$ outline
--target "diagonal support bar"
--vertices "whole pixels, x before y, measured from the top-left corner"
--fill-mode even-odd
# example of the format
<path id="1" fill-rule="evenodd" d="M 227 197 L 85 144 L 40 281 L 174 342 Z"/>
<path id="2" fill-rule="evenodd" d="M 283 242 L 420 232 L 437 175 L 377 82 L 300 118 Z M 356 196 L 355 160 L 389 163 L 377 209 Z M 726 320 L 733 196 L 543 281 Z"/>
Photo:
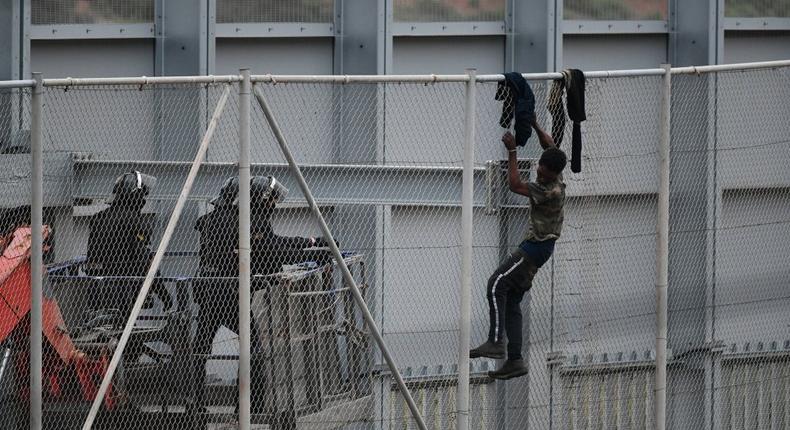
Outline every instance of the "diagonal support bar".
<path id="1" fill-rule="evenodd" d="M 90 411 L 82 428 L 86 430 L 91 429 L 121 358 L 122 354 L 129 339 L 135 322 L 141 310 L 173 234 L 200 167 L 206 156 L 208 145 L 212 138 L 230 93 L 232 86 L 228 85 L 221 97 L 215 109 L 210 122 L 199 147 L 186 180 L 169 220 L 153 260 L 118 343 L 98 391 L 93 401 Z"/>
<path id="2" fill-rule="evenodd" d="M 340 267 L 345 281 L 350 287 L 354 300 L 361 310 L 366 323 L 379 347 L 386 362 L 395 379 L 400 391 L 407 403 L 413 417 L 421 430 L 427 429 L 421 414 L 410 393 L 402 377 L 366 304 L 352 275 L 349 270 L 329 228 L 324 219 L 303 176 L 290 151 L 284 136 L 260 88 L 256 86 L 254 90 L 254 94 L 275 137 L 312 211 L 315 216 L 326 239 L 333 256 Z"/>

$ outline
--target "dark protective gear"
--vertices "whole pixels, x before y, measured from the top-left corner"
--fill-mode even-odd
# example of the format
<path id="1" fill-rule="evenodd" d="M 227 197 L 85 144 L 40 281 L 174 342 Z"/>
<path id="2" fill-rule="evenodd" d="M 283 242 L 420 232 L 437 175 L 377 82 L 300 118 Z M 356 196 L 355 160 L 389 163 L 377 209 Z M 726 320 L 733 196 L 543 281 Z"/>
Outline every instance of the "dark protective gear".
<path id="1" fill-rule="evenodd" d="M 310 238 L 280 236 L 274 233 L 271 223 L 271 215 L 275 204 L 281 202 L 287 195 L 288 189 L 272 176 L 253 176 L 251 180 L 251 251 L 252 273 L 264 275 L 279 272 L 284 264 L 290 264 L 303 261 L 303 249 L 311 246 L 312 242 Z M 213 211 L 199 218 L 194 228 L 200 232 L 200 266 L 201 276 L 228 277 L 238 277 L 238 176 L 226 179 L 218 195 L 210 202 L 216 207 Z"/>
<path id="2" fill-rule="evenodd" d="M 205 367 L 207 356 L 211 353 L 212 341 L 218 328 L 223 325 L 234 331 L 238 331 L 238 247 L 239 225 L 238 200 L 238 177 L 232 177 L 225 181 L 219 195 L 210 202 L 214 205 L 214 210 L 200 217 L 194 227 L 200 234 L 200 263 L 199 278 L 229 278 L 225 279 L 198 279 L 193 290 L 195 300 L 200 306 L 197 331 L 194 345 L 196 356 L 194 362 L 194 404 L 204 407 Z M 314 244 L 310 238 L 280 236 L 274 233 L 271 223 L 271 217 L 275 204 L 283 200 L 289 191 L 273 177 L 267 176 L 251 177 L 251 270 L 253 275 L 265 275 L 280 272 L 284 264 L 300 263 L 308 259 L 304 249 Z M 252 326 L 252 374 L 251 378 L 253 411 L 260 410 L 263 403 L 264 385 L 263 358 L 256 324 Z M 260 280 L 253 282 L 253 288 L 259 285 Z"/>
<path id="3" fill-rule="evenodd" d="M 213 340 L 220 327 L 224 326 L 238 334 L 238 305 L 239 301 L 238 290 L 238 283 L 236 279 L 198 279 L 193 282 L 193 292 L 196 301 L 200 306 L 197 319 L 197 329 L 193 346 L 191 389 L 193 394 L 191 401 L 193 407 L 206 407 L 205 396 L 206 364 L 208 355 L 212 354 Z M 251 376 L 249 381 L 251 388 L 251 400 L 253 413 L 262 413 L 266 383 L 264 360 L 260 334 L 258 332 L 258 326 L 253 319 L 251 326 Z"/>
<path id="4" fill-rule="evenodd" d="M 219 206 L 213 211 L 199 218 L 194 228 L 200 232 L 200 269 L 202 276 L 223 277 L 238 277 L 238 208 L 234 206 Z M 312 241 L 308 238 L 280 236 L 274 233 L 271 223 L 271 208 L 253 207 L 251 215 L 251 252 L 252 274 L 264 275 L 282 271 L 282 264 L 291 264 L 303 261 L 302 250 L 311 246 Z"/>
<path id="5" fill-rule="evenodd" d="M 329 247 L 329 243 L 325 238 L 321 237 L 316 237 L 315 240 L 314 246 L 317 247 Z M 338 241 L 334 240 L 336 246 L 339 247 L 340 245 Z"/>
<path id="6" fill-rule="evenodd" d="M 272 199 L 275 203 L 279 203 L 283 201 L 287 195 L 289 190 L 273 176 L 252 176 L 250 182 L 250 191 L 251 207 L 264 205 Z M 211 200 L 211 204 L 216 207 L 221 206 L 238 206 L 239 181 L 238 176 L 234 176 L 226 180 L 222 187 L 218 196 Z"/>
<path id="7" fill-rule="evenodd" d="M 138 171 L 132 171 L 123 174 L 116 179 L 113 187 L 112 196 L 107 202 L 111 204 L 128 204 L 132 203 L 134 205 L 140 202 L 144 203 L 150 191 L 156 184 L 156 178 L 152 176 L 144 174 Z"/>
<path id="8" fill-rule="evenodd" d="M 109 207 L 92 216 L 89 222 L 89 231 L 87 259 L 84 269 L 89 276 L 120 276 L 143 277 L 147 274 L 153 256 L 150 247 L 154 226 L 154 217 L 141 212 L 145 202 L 145 197 L 151 190 L 156 182 L 154 177 L 135 171 L 120 176 L 116 181 L 113 190 L 114 194 Z M 130 310 L 137 292 L 135 288 L 118 288 L 108 285 L 109 290 L 100 297 L 100 307 L 106 307 Z M 156 280 L 152 286 L 153 291 L 163 302 L 165 309 L 169 309 L 172 303 L 170 295 L 163 283 Z"/>

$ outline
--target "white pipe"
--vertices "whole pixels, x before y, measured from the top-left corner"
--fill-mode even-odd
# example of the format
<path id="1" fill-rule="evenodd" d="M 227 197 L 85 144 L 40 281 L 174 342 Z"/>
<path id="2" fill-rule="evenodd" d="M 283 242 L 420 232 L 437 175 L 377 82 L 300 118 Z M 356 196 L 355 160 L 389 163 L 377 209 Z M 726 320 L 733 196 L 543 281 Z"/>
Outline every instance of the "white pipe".
<path id="1" fill-rule="evenodd" d="M 450 82 L 468 82 L 469 76 L 464 74 L 450 75 L 429 74 L 427 75 L 252 75 L 250 81 L 265 83 L 333 83 L 338 84 L 363 83 L 427 83 Z M 149 85 L 172 84 L 205 84 L 238 82 L 243 78 L 237 75 L 203 76 L 135 77 L 100 78 L 65 78 L 44 80 L 44 86 L 85 86 L 108 85 Z M 790 60 L 703 66 L 680 67 L 672 69 L 672 74 L 696 74 L 713 72 L 781 67 L 790 66 Z M 658 68 L 652 69 L 634 69 L 584 72 L 585 77 L 592 79 L 663 75 L 665 70 Z M 556 72 L 528 73 L 521 74 L 528 80 L 547 80 L 560 78 L 563 74 Z M 0 88 L 9 88 L 30 87 L 34 84 L 32 80 L 0 81 Z M 477 75 L 477 82 L 496 82 L 505 78 L 502 74 Z"/>
<path id="2" fill-rule="evenodd" d="M 44 86 L 87 86 L 110 85 L 151 85 L 174 84 L 210 84 L 239 82 L 242 78 L 237 75 L 222 75 L 220 76 L 209 75 L 205 76 L 189 76 L 131 77 L 95 78 L 70 78 L 48 79 L 44 80 Z"/>
<path id="3" fill-rule="evenodd" d="M 669 222 L 670 158 L 671 104 L 671 66 L 664 63 L 664 83 L 661 102 L 662 106 L 660 117 L 661 130 L 659 148 L 659 177 L 657 227 L 657 257 L 656 306 L 656 337 L 655 341 L 656 359 L 654 398 L 655 430 L 666 430 L 666 399 L 667 365 L 668 272 Z"/>
<path id="4" fill-rule="evenodd" d="M 700 66 L 680 67 L 672 69 L 672 74 L 697 74 L 728 71 L 749 70 L 782 67 L 790 66 L 790 60 L 779 60 L 777 61 L 770 61 L 746 63 L 725 64 L 717 65 Z"/>
<path id="5" fill-rule="evenodd" d="M 473 208 L 475 127 L 476 121 L 476 69 L 467 69 L 468 80 L 466 86 L 464 145 L 462 185 L 462 235 L 460 309 L 459 321 L 458 378 L 456 401 L 457 417 L 456 426 L 457 430 L 465 430 L 469 429 L 470 401 L 470 379 L 469 358 L 471 323 L 472 254 L 473 236 Z"/>
<path id="6" fill-rule="evenodd" d="M 36 84 L 36 80 L 9 80 L 7 81 L 0 81 L 0 89 L 24 88 L 28 87 L 29 88 L 33 88 Z"/>
<path id="7" fill-rule="evenodd" d="M 240 73 L 243 78 L 239 86 L 239 165 L 238 169 L 239 179 L 239 299 L 238 307 L 239 334 L 239 358 L 238 377 L 239 411 L 239 430 L 249 430 L 251 425 L 251 284 L 251 266 L 250 175 L 250 124 L 251 86 L 249 69 L 241 69 Z"/>
<path id="8" fill-rule="evenodd" d="M 339 84 L 362 83 L 424 83 L 447 82 L 466 82 L 468 79 L 468 75 L 445 75 L 427 74 L 425 75 L 258 75 L 252 77 L 253 82 L 260 83 L 270 83 L 274 84 L 283 83 L 332 83 Z"/>
<path id="9" fill-rule="evenodd" d="M 301 190 L 306 198 L 311 209 L 317 220 L 335 260 L 340 267 L 346 284 L 350 287 L 354 300 L 361 311 L 364 319 L 386 362 L 408 406 L 417 425 L 420 430 L 427 430 L 419 409 L 416 405 L 390 353 L 378 328 L 338 247 L 334 242 L 334 238 L 320 211 L 304 178 L 290 151 L 284 136 L 281 131 L 265 98 L 259 88 L 254 88 L 254 94 L 277 141 L 297 180 Z"/>
<path id="10" fill-rule="evenodd" d="M 32 170 L 31 193 L 32 197 L 31 212 L 31 225 L 32 245 L 30 261 L 31 267 L 31 308 L 30 343 L 30 429 L 38 430 L 42 428 L 42 403 L 43 325 L 43 177 L 43 104 L 44 90 L 41 73 L 33 73 L 35 83 L 32 92 L 31 133 L 31 148 Z"/>
<path id="11" fill-rule="evenodd" d="M 196 178 L 201 164 L 205 158 L 209 143 L 216 129 L 219 119 L 224 108 L 232 87 L 229 85 L 223 93 L 216 107 L 204 136 L 201 142 L 184 185 L 178 198 L 152 262 L 118 343 L 114 351 L 113 355 L 85 422 L 82 428 L 88 430 L 92 427 L 110 383 L 120 361 L 123 352 L 131 334 L 135 322 L 141 310 L 173 234 L 188 196 Z"/>

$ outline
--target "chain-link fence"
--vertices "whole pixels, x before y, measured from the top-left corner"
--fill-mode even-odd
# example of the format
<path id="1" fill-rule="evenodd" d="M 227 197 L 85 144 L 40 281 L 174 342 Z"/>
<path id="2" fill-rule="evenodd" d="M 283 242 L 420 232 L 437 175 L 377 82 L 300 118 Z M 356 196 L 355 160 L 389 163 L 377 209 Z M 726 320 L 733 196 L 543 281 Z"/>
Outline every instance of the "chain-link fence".
<path id="1" fill-rule="evenodd" d="M 427 428 L 454 428 L 458 422 L 459 365 L 470 366 L 469 428 L 653 428 L 655 420 L 657 237 L 664 72 L 652 70 L 587 74 L 580 172 L 564 171 L 564 224 L 552 258 L 531 274 L 531 288 L 506 297 L 505 322 L 490 316 L 488 295 L 496 297 L 496 268 L 524 244 L 534 202 L 509 191 L 497 76 L 480 76 L 474 93 L 467 92 L 467 77 L 255 77 L 251 116 L 251 307 L 250 374 L 239 374 L 239 271 L 239 146 L 242 118 L 239 77 L 46 81 L 43 112 L 45 260 L 43 378 L 44 428 L 81 428 L 99 392 L 94 428 L 225 428 L 239 425 L 239 383 L 251 387 L 251 421 L 260 428 L 418 428 L 397 381 L 400 374 Z M 784 244 L 790 237 L 790 178 L 787 173 L 790 67 L 675 70 L 672 77 L 669 190 L 669 293 L 667 419 L 670 428 L 785 428 L 790 422 L 790 337 Z M 2 90 L 3 256 L 2 294 L 0 392 L 4 414 L 21 428 L 28 423 L 29 251 L 6 257 L 29 241 L 31 88 Z M 507 339 L 517 334 L 520 317 L 525 375 L 505 382 L 491 376 L 504 362 L 485 358 L 459 361 L 459 336 L 466 313 L 462 306 L 462 180 L 467 120 L 474 123 L 471 338 L 472 348 L 487 340 L 491 321 L 502 323 Z M 566 90 L 553 74 L 530 77 L 539 123 L 570 156 L 574 138 L 572 122 L 547 106 Z M 288 147 L 341 251 L 342 262 L 336 258 L 280 145 Z M 536 131 L 517 155 L 520 179 L 535 182 L 541 153 Z M 364 324 L 365 310 L 354 299 L 358 289 L 377 326 Z M 396 368 L 390 368 L 374 332 L 378 329 Z M 264 118 L 264 101 L 279 127 Z M 144 299 L 138 297 L 144 284 L 151 287 Z M 464 109 L 470 94 L 475 111 Z"/>
<path id="2" fill-rule="evenodd" d="M 0 192 L 3 204 L 0 210 L 0 408 L 7 426 L 25 427 L 29 420 L 29 367 L 31 291 L 30 286 L 31 275 L 30 266 L 27 262 L 31 254 L 32 241 L 30 203 L 31 184 L 30 131 L 31 88 L 2 88 L 0 92 L 0 157 L 2 176 L 0 183 Z"/>
<path id="3" fill-rule="evenodd" d="M 674 359 L 670 362 L 669 413 L 674 428 L 683 428 L 690 423 L 708 428 L 786 428 L 789 424 L 787 402 L 790 325 L 787 288 L 789 275 L 783 246 L 789 236 L 790 176 L 784 166 L 790 153 L 790 132 L 786 125 L 788 88 L 781 84 L 790 80 L 790 71 L 783 69 L 720 72 L 713 74 L 675 76 L 673 82 L 672 195 L 676 196 L 670 207 L 670 288 L 669 343 Z"/>

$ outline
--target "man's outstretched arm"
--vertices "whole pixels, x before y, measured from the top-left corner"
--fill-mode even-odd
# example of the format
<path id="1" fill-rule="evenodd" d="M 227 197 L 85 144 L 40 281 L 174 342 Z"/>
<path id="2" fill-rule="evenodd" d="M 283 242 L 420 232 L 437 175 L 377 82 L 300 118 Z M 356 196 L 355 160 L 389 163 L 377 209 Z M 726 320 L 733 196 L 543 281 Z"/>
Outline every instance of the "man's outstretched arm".
<path id="1" fill-rule="evenodd" d="M 502 140 L 508 151 L 508 180 L 509 188 L 512 192 L 526 196 L 530 195 L 528 186 L 521 181 L 518 170 L 518 166 L 516 154 L 516 145 L 514 136 L 508 131 L 503 135 Z"/>
<path id="2" fill-rule="evenodd" d="M 551 135 L 545 132 L 537 123 L 537 119 L 533 119 L 531 125 L 535 131 L 538 137 L 541 146 L 544 150 L 553 147 L 557 147 Z"/>

